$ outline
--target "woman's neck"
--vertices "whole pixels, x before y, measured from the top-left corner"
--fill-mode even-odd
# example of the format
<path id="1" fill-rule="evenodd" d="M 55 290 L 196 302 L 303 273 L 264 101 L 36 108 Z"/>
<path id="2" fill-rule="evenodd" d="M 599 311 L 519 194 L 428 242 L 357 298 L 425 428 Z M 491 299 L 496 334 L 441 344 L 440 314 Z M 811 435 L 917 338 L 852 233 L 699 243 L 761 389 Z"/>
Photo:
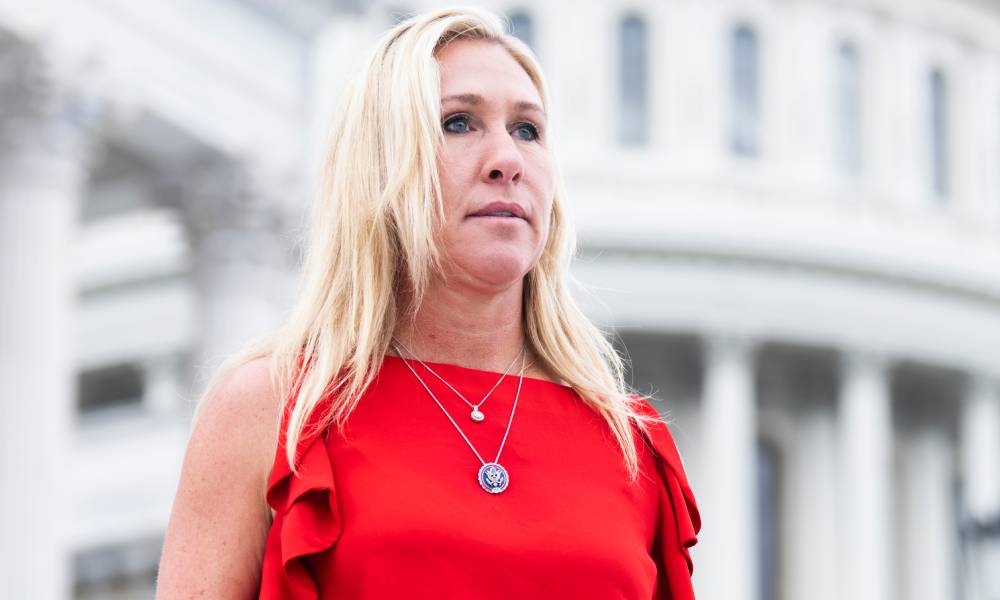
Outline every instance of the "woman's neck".
<path id="1" fill-rule="evenodd" d="M 399 319 L 393 337 L 404 346 L 400 349 L 405 358 L 416 357 L 423 361 L 451 364 L 487 371 L 504 372 L 521 350 L 525 348 L 525 364 L 535 363 L 525 369 L 525 376 L 555 380 L 538 362 L 531 349 L 527 347 L 522 322 L 522 283 L 500 293 L 475 295 L 437 284 L 429 286 L 419 310 L 410 318 L 406 298 L 401 299 Z M 511 372 L 520 372 L 521 360 L 517 360 Z"/>

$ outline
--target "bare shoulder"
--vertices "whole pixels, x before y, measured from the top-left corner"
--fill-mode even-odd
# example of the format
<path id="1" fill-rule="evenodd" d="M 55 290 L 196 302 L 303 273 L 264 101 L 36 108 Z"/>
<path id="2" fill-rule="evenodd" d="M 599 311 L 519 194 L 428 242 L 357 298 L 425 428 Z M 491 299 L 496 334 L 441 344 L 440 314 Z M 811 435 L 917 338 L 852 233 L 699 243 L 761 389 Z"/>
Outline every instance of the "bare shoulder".
<path id="1" fill-rule="evenodd" d="M 258 479 L 261 500 L 266 489 L 267 480 L 277 441 L 277 427 L 281 404 L 280 397 L 270 381 L 270 367 L 268 358 L 258 358 L 236 368 L 221 381 L 212 394 L 204 399 L 190 441 L 189 452 L 201 450 L 220 457 L 229 456 L 240 463 L 239 469 L 245 475 L 252 471 Z"/>
<path id="2" fill-rule="evenodd" d="M 157 587 L 157 598 L 185 598 L 200 594 L 220 598 L 250 598 L 259 585 L 260 569 L 270 523 L 270 514 L 265 501 L 266 484 L 277 441 L 277 422 L 281 403 L 270 381 L 268 360 L 261 358 L 240 366 L 229 373 L 204 400 L 187 446 L 180 479 L 165 539 Z"/>
<path id="3" fill-rule="evenodd" d="M 251 428 L 259 433 L 263 430 L 270 430 L 270 437 L 274 440 L 278 415 L 281 407 L 280 399 L 270 380 L 270 364 L 268 359 L 261 357 L 253 360 L 236 368 L 221 381 L 212 395 L 204 399 L 204 405 L 199 412 L 199 417 L 195 432 L 205 422 L 211 424 L 237 417 L 241 426 Z"/>

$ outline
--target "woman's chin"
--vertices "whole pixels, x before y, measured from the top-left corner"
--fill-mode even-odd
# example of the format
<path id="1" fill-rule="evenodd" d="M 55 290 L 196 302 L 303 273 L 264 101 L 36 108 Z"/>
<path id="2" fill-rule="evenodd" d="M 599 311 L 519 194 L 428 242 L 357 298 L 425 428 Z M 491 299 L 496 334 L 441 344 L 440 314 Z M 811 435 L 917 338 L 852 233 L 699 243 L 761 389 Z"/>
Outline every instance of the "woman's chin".
<path id="1" fill-rule="evenodd" d="M 483 291 L 503 291 L 520 282 L 532 266 L 522 257 L 508 257 L 496 256 L 486 259 L 471 261 L 463 265 L 456 265 L 460 274 L 458 280 L 473 286 Z"/>

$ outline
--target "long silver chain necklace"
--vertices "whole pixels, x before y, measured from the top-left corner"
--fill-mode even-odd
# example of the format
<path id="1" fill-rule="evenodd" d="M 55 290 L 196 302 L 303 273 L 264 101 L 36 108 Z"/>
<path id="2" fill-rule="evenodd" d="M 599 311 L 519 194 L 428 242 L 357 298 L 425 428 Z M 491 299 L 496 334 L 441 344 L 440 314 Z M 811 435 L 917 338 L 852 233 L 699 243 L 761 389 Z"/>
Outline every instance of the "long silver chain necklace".
<path id="1" fill-rule="evenodd" d="M 509 373 L 517 359 L 525 353 L 525 346 L 522 346 L 521 352 L 515 356 L 501 376 L 494 385 L 478 403 L 472 403 L 460 392 L 439 375 L 419 358 L 397 339 L 393 338 L 393 343 L 402 349 L 422 366 L 450 389 L 472 409 L 470 417 L 474 422 L 483 422 L 485 419 L 485 415 L 480 408 Z M 397 354 L 403 355 L 397 351 Z"/>
<path id="2" fill-rule="evenodd" d="M 477 475 L 477 479 L 481 487 L 488 493 L 498 494 L 504 491 L 509 486 L 509 475 L 505 468 L 499 464 L 499 459 L 510 430 L 522 385 L 525 366 L 525 361 L 522 357 L 519 380 L 508 423 L 495 459 L 491 462 L 486 462 L 462 430 L 419 375 L 405 359 L 401 361 L 410 371 L 439 407 L 459 433 L 482 464 Z M 398 354 L 399 350 L 394 348 Z"/>

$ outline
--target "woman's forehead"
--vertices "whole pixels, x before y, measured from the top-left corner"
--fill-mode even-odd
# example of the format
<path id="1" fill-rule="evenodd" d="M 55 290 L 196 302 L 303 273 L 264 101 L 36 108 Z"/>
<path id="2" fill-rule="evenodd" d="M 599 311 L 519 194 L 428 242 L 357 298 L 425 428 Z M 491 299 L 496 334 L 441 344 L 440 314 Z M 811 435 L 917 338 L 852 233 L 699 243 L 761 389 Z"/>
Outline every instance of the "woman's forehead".
<path id="1" fill-rule="evenodd" d="M 504 99 L 500 98 L 492 98 L 475 93 L 469 92 L 442 96 L 441 103 L 445 107 L 451 104 L 457 104 L 475 106 L 482 106 Z M 536 102 L 528 100 L 511 100 L 507 102 L 513 110 L 519 112 L 536 112 L 543 116 L 545 112 L 542 106 Z"/>
<path id="2" fill-rule="evenodd" d="M 440 73 L 442 104 L 455 103 L 478 105 L 500 102 L 513 105 L 517 108 L 541 110 L 541 98 L 531 78 L 525 70 L 500 43 L 482 40 L 456 40 L 439 51 L 437 55 Z"/>

